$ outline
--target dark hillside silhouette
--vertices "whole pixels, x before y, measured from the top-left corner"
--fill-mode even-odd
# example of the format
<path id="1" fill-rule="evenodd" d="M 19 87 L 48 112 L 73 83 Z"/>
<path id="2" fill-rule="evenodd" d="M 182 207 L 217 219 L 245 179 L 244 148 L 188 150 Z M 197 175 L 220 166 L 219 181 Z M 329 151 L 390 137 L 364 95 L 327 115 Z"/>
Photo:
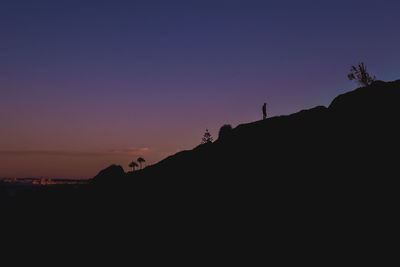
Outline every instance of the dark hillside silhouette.
<path id="1" fill-rule="evenodd" d="M 375 82 L 368 87 L 360 88 L 336 97 L 328 107 L 320 106 L 285 116 L 274 117 L 241 125 L 229 131 L 229 138 L 222 138 L 173 155 L 134 174 L 128 174 L 118 183 L 113 182 L 119 177 L 109 177 L 109 185 L 96 187 L 96 193 L 109 201 L 118 199 L 117 203 L 130 203 L 126 209 L 135 209 L 137 214 L 147 213 L 156 214 L 160 217 L 138 215 L 138 219 L 145 217 L 183 233 L 191 233 L 192 240 L 213 239 L 221 235 L 226 248 L 232 249 L 240 242 L 254 250 L 260 249 L 258 239 L 277 246 L 285 239 L 294 247 L 288 251 L 307 251 L 310 243 L 313 252 L 325 253 L 341 246 L 353 252 L 352 242 L 347 243 L 350 237 L 358 242 L 357 249 L 365 246 L 364 238 L 373 238 L 371 233 L 384 228 L 397 207 L 397 191 L 398 167 L 397 158 L 399 133 L 398 129 L 400 80 L 393 82 Z M 176 223 L 168 224 L 164 218 L 170 218 Z"/>
<path id="2" fill-rule="evenodd" d="M 366 191 L 379 187 L 383 179 L 389 179 L 390 173 L 397 172 L 393 154 L 398 138 L 397 124 L 399 111 L 397 103 L 400 90 L 400 81 L 390 82 L 377 81 L 370 85 L 341 95 L 334 99 L 328 108 L 321 106 L 286 116 L 280 116 L 241 125 L 230 131 L 229 138 L 220 138 L 213 143 L 209 142 L 201 145 L 192 150 L 180 152 L 144 169 L 132 179 L 127 177 L 125 183 L 129 184 L 126 194 L 137 197 L 145 195 L 165 199 L 189 199 L 202 202 L 212 202 L 216 199 L 227 199 L 231 202 L 248 201 L 259 204 L 271 197 L 285 197 L 290 200 L 296 198 L 298 203 L 309 198 L 316 200 L 312 205 L 320 205 L 324 200 L 343 202 L 348 198 L 366 196 Z M 110 178 L 110 183 L 116 179 Z"/>
<path id="3" fill-rule="evenodd" d="M 226 124 L 222 126 L 221 127 L 218 134 L 218 139 L 222 140 L 223 139 L 229 138 L 230 135 L 232 130 L 232 126 L 230 124 Z"/>
<path id="4" fill-rule="evenodd" d="M 112 165 L 107 168 L 99 172 L 92 180 L 92 184 L 101 185 L 106 185 L 111 183 L 116 183 L 122 180 L 126 175 L 122 167 L 117 165 Z"/>
<path id="5" fill-rule="evenodd" d="M 50 203 L 56 203 L 58 207 L 42 216 L 53 216 L 57 212 L 63 218 L 85 219 L 95 225 L 105 219 L 113 220 L 111 225 L 107 225 L 111 232 L 119 231 L 121 236 L 132 230 L 130 241 L 136 238 L 141 232 L 145 233 L 147 241 L 149 233 L 170 241 L 183 236 L 200 244 L 204 242 L 218 252 L 221 244 L 212 242 L 217 238 L 221 239 L 225 249 L 234 251 L 240 243 L 240 249 L 260 250 L 264 241 L 278 247 L 287 242 L 297 251 L 308 248 L 307 243 L 313 243 L 312 252 L 319 253 L 329 247 L 333 248 L 350 246 L 345 242 L 349 236 L 361 241 L 368 237 L 378 221 L 389 221 L 389 214 L 395 214 L 397 206 L 398 152 L 398 133 L 400 80 L 393 82 L 377 82 L 336 97 L 328 107 L 320 106 L 285 116 L 274 117 L 237 126 L 213 142 L 207 142 L 187 151 L 180 152 L 141 170 L 125 173 L 121 166 L 113 165 L 99 172 L 88 187 L 74 189 L 42 189 L 37 194 L 15 198 L 21 201 L 21 207 L 31 204 L 34 208 L 30 209 L 36 219 L 39 207 L 45 207 Z M 42 201 L 40 205 L 27 199 L 36 199 Z"/>

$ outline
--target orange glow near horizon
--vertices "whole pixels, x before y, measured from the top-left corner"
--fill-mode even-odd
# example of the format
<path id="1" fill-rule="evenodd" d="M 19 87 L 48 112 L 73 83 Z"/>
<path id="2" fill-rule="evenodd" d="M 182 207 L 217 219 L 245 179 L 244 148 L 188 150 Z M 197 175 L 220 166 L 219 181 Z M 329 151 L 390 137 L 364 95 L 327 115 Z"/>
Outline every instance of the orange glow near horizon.
<path id="1" fill-rule="evenodd" d="M 400 1 L 389 0 L 359 5 L 362 0 L 346 1 L 243 1 L 163 1 L 159 0 L 113 1 L 60 1 L 2 0 L 0 13 L 0 177 L 90 178 L 111 164 L 120 165 L 127 171 L 132 160 L 143 157 L 149 166 L 179 151 L 191 149 L 199 145 L 206 128 L 216 140 L 221 125 L 230 124 L 234 129 L 237 125 L 262 119 L 261 107 L 266 101 L 268 117 L 288 114 L 320 105 L 328 106 L 335 96 L 355 88 L 354 83 L 348 80 L 347 73 L 351 65 L 363 61 L 368 65 L 368 70 L 382 80 L 398 79 L 400 37 L 398 33 Z"/>

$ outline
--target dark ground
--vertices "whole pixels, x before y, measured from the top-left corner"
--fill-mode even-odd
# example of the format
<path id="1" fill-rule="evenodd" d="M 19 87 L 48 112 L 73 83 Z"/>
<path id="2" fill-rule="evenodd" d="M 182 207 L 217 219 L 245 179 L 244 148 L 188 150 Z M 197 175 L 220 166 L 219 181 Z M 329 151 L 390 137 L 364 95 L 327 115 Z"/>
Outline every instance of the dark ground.
<path id="1" fill-rule="evenodd" d="M 192 245 L 206 244 L 203 248 L 206 255 L 218 251 L 248 251 L 257 255 L 285 248 L 289 251 L 306 251 L 313 254 L 342 254 L 351 250 L 355 251 L 367 244 L 377 244 L 390 228 L 398 208 L 398 127 L 400 80 L 393 82 L 375 82 L 370 86 L 352 91 L 336 97 L 328 108 L 322 106 L 287 116 L 275 117 L 238 126 L 213 143 L 201 145 L 192 150 L 180 152 L 154 165 L 133 173 L 125 174 L 120 166 L 113 166 L 100 172 L 89 185 L 74 187 L 54 187 L 44 188 L 8 198 L 0 186 L 0 195 L 6 216 L 20 216 L 48 224 L 81 225 L 80 231 L 93 231 L 92 227 L 101 228 L 99 235 L 118 235 L 136 239 L 155 240 L 167 249 L 177 240 L 187 249 Z"/>

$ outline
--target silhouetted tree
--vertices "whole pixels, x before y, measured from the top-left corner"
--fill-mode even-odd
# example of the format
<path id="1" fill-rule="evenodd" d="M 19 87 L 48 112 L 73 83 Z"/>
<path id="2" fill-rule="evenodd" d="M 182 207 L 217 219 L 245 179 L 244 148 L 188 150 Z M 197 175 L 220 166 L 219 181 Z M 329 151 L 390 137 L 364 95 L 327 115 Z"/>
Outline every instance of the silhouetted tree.
<path id="1" fill-rule="evenodd" d="M 222 126 L 219 131 L 218 138 L 218 139 L 222 140 L 221 139 L 225 138 L 230 135 L 232 130 L 232 126 L 230 124 L 226 124 Z"/>
<path id="2" fill-rule="evenodd" d="M 137 166 L 138 168 L 138 164 L 136 162 L 132 161 L 129 165 L 130 168 L 131 166 L 132 170 L 133 172 Z"/>
<path id="3" fill-rule="evenodd" d="M 367 71 L 367 69 L 364 63 L 362 62 L 357 65 L 359 66 L 351 66 L 350 72 L 348 75 L 348 79 L 350 80 L 354 80 L 361 86 L 367 86 L 369 85 L 376 80 L 376 77 L 374 76 L 372 77 Z"/>
<path id="4" fill-rule="evenodd" d="M 203 136 L 201 144 L 204 144 L 213 142 L 213 138 L 212 137 L 207 128 L 206 131 Z"/>
<path id="5" fill-rule="evenodd" d="M 140 169 L 142 169 L 142 163 L 146 161 L 141 157 L 140 157 L 136 160 L 138 161 L 140 165 Z"/>

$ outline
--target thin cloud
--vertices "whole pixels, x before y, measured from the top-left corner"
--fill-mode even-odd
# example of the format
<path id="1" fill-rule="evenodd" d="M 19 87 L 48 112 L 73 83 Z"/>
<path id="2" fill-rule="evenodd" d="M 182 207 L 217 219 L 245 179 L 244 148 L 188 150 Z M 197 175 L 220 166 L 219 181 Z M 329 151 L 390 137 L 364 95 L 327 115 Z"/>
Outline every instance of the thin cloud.
<path id="1" fill-rule="evenodd" d="M 134 148 L 120 149 L 116 149 L 107 151 L 106 153 L 115 154 L 128 155 L 141 153 L 145 153 L 150 151 L 150 148 L 146 147 L 138 148 L 132 147 Z"/>
<path id="2" fill-rule="evenodd" d="M 7 156 L 53 156 L 76 157 L 95 157 L 118 156 L 139 156 L 150 151 L 150 148 L 146 147 L 140 148 L 116 149 L 101 151 L 95 151 L 61 150 L 0 150 L 0 155 Z"/>

